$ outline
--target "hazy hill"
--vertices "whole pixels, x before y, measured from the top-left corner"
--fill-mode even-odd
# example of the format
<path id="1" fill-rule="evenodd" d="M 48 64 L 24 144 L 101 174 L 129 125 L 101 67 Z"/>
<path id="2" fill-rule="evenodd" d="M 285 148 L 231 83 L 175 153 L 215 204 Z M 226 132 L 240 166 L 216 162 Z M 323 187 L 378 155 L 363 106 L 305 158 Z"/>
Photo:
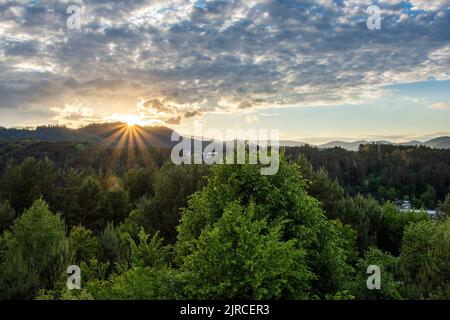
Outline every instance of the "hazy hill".
<path id="1" fill-rule="evenodd" d="M 358 141 L 351 142 L 337 141 L 333 141 L 323 144 L 317 146 L 320 148 L 332 148 L 339 147 L 347 150 L 356 151 L 358 150 L 359 145 L 363 144 L 367 144 L 369 142 L 362 140 Z"/>
<path id="2" fill-rule="evenodd" d="M 446 149 L 450 149 L 450 137 L 440 137 L 423 142 L 415 140 L 413 141 L 398 143 L 387 141 L 370 141 L 362 140 L 350 142 L 338 141 L 334 141 L 319 145 L 316 147 L 323 148 L 332 148 L 339 147 L 347 150 L 354 151 L 358 150 L 359 145 L 364 144 L 375 144 L 382 145 L 386 144 L 406 146 L 424 146 L 432 148 Z"/>
<path id="3" fill-rule="evenodd" d="M 428 147 L 444 149 L 449 149 L 450 147 L 450 137 L 446 136 L 444 137 L 439 137 L 425 142 L 424 145 L 428 146 Z"/>
<path id="4" fill-rule="evenodd" d="M 283 146 L 289 147 L 304 146 L 305 144 L 305 143 L 298 141 L 286 140 L 282 140 L 281 142 L 280 140 L 280 145 Z"/>
<path id="5" fill-rule="evenodd" d="M 158 148 L 172 148 L 178 141 L 171 142 L 171 137 L 173 130 L 169 128 L 161 126 L 151 126 L 145 127 L 139 126 L 135 126 L 132 132 L 133 134 L 129 136 L 126 123 L 114 122 L 116 123 L 109 123 L 91 124 L 78 129 L 73 129 L 62 126 L 42 126 L 35 129 L 9 128 L 0 127 L 0 140 L 9 141 L 19 139 L 30 139 L 38 141 L 58 142 L 67 141 L 77 142 L 106 143 L 112 146 L 116 146 L 122 144 L 125 148 L 128 144 L 130 139 L 141 141 L 146 145 Z M 423 142 L 419 141 L 413 141 L 398 143 L 394 143 L 387 141 L 373 141 L 359 140 L 351 142 L 339 141 L 333 141 L 316 146 L 322 148 L 333 148 L 337 147 L 356 152 L 361 144 L 385 144 L 400 145 L 423 146 L 442 149 L 450 149 L 450 137 L 444 136 Z M 305 146 L 304 142 L 289 140 L 281 140 L 280 146 L 292 147 Z M 209 141 L 204 141 L 205 145 Z"/>
<path id="6" fill-rule="evenodd" d="M 122 139 L 126 140 L 129 137 L 126 124 L 120 123 L 103 123 L 101 124 L 93 124 L 77 129 L 73 129 L 62 126 L 42 126 L 35 129 L 19 128 L 0 128 L 0 140 L 6 141 L 17 140 L 30 139 L 38 141 L 57 142 L 67 141 L 78 142 L 89 142 L 93 143 L 108 142 L 112 145 L 116 145 Z M 136 126 L 133 135 L 148 145 L 155 147 L 170 147 L 175 143 L 170 140 L 173 130 L 165 127 L 144 127 Z M 125 141 L 125 145 L 129 142 Z"/>

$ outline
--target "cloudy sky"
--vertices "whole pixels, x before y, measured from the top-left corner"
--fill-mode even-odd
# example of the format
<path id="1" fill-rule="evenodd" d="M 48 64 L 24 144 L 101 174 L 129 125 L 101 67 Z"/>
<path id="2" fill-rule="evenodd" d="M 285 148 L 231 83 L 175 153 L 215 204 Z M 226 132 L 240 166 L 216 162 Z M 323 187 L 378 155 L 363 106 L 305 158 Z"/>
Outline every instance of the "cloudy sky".
<path id="1" fill-rule="evenodd" d="M 283 139 L 297 139 L 309 142 L 319 142 L 337 139 L 387 139 L 396 141 L 427 138 L 450 133 L 450 0 L 304 0 L 300 1 L 286 0 L 210 0 L 153 0 L 17 1 L 0 0 L 0 125 L 5 127 L 59 123 L 74 127 L 93 122 L 122 120 L 148 124 L 168 125 L 182 132 L 190 132 L 194 121 L 202 121 L 206 128 L 278 128 Z M 366 11 L 371 4 L 381 8 L 381 29 L 369 29 L 366 23 L 371 14 Z M 80 30 L 76 26 L 77 11 L 67 10 L 72 4 L 80 8 Z"/>

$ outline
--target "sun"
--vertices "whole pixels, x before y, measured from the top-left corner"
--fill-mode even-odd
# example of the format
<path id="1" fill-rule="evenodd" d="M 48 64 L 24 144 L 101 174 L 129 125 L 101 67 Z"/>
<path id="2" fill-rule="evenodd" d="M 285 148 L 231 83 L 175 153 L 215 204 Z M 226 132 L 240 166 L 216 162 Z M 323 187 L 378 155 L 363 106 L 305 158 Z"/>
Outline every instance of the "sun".
<path id="1" fill-rule="evenodd" d="M 137 116 L 133 115 L 127 115 L 123 117 L 123 121 L 126 122 L 129 127 L 132 127 L 136 125 L 140 122 L 140 120 Z"/>

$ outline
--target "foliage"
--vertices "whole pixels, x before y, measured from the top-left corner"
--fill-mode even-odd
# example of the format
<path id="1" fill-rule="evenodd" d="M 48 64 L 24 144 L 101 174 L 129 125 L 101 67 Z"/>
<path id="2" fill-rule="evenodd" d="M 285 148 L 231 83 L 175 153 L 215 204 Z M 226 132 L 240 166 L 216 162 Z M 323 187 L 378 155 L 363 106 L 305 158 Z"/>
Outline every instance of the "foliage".
<path id="1" fill-rule="evenodd" d="M 14 209 L 7 200 L 3 200 L 5 201 L 0 202 L 0 235 L 6 230 L 8 230 L 12 225 L 16 217 L 16 212 Z"/>
<path id="2" fill-rule="evenodd" d="M 450 299 L 450 285 L 448 277 L 450 270 L 450 220 L 441 223 L 430 221 L 422 221 L 407 227 L 405 231 L 399 259 L 400 263 L 401 277 L 404 283 L 403 291 L 405 296 L 411 299 Z"/>
<path id="3" fill-rule="evenodd" d="M 131 217 L 129 223 L 133 224 L 133 219 L 138 220 L 141 226 L 143 226 L 146 232 L 152 234 L 159 231 L 164 239 L 170 243 L 174 243 L 176 239 L 176 228 L 180 219 L 180 208 L 186 206 L 188 197 L 203 186 L 203 177 L 207 172 L 205 166 L 179 166 L 171 164 L 166 164 L 160 170 L 155 173 L 153 185 L 154 196 L 150 198 L 146 197 L 141 198 L 137 203 L 136 210 Z"/>
<path id="4" fill-rule="evenodd" d="M 359 261 L 357 265 L 357 275 L 352 287 L 351 291 L 355 293 L 357 299 L 369 300 L 376 299 L 402 299 L 399 290 L 400 283 L 396 280 L 395 275 L 397 268 L 397 258 L 376 248 L 370 248 L 364 253 L 364 258 Z M 369 275 L 366 272 L 369 266 L 373 265 L 380 267 L 380 280 L 381 288 L 380 290 L 374 289 L 371 290 L 367 288 L 367 280 Z"/>
<path id="5" fill-rule="evenodd" d="M 4 299 L 24 299 L 32 297 L 38 289 L 50 289 L 62 270 L 66 269 L 70 257 L 68 251 L 68 242 L 65 237 L 65 228 L 59 216 L 54 214 L 49 211 L 48 206 L 43 200 L 36 200 L 31 208 L 25 211 L 24 214 L 14 223 L 11 232 L 5 232 L 5 256 L 0 269 L 0 296 Z"/>
<path id="6" fill-rule="evenodd" d="M 19 165 L 10 164 L 6 168 L 3 176 L 0 181 L 0 192 L 3 196 L 3 198 L 8 200 L 14 209 L 20 214 L 25 209 L 31 206 L 35 200 L 42 198 L 47 201 L 51 201 L 55 191 L 55 184 L 57 177 L 57 172 L 52 162 L 47 157 L 39 161 L 33 158 L 27 158 Z"/>
<path id="7" fill-rule="evenodd" d="M 377 244 L 380 249 L 389 252 L 394 255 L 398 256 L 402 242 L 404 231 L 409 224 L 429 220 L 428 215 L 424 212 L 400 212 L 393 203 L 388 202 L 383 207 L 382 219 L 381 224 L 382 225 L 378 235 L 378 239 Z"/>
<path id="8" fill-rule="evenodd" d="M 357 231 L 357 245 L 360 252 L 365 251 L 368 247 L 377 245 L 377 239 L 381 226 L 382 209 L 378 202 L 371 197 L 365 197 L 361 195 L 358 195 L 353 198 L 347 197 L 338 202 L 338 210 L 339 214 L 338 217 L 343 223 L 351 225 Z"/>
<path id="9" fill-rule="evenodd" d="M 443 219 L 445 219 L 450 217 L 450 194 L 448 194 L 443 202 L 444 203 L 441 203 L 438 209 L 438 213 L 440 218 Z"/>
<path id="10" fill-rule="evenodd" d="M 237 202 L 244 207 L 254 203 L 255 219 L 260 220 L 266 220 L 269 225 L 287 221 L 280 230 L 282 240 L 287 241 L 294 239 L 305 249 L 308 266 L 320 280 L 314 288 L 316 294 L 321 295 L 327 290 L 338 290 L 343 284 L 334 283 L 326 281 L 328 275 L 334 274 L 334 279 L 341 279 L 345 278 L 344 274 L 348 272 L 347 255 L 339 248 L 339 244 L 317 201 L 306 193 L 306 181 L 300 176 L 298 167 L 294 164 L 289 164 L 282 157 L 278 173 L 272 176 L 261 176 L 258 166 L 250 165 L 236 165 L 214 166 L 207 184 L 203 190 L 193 195 L 187 208 L 183 210 L 181 222 L 178 228 L 179 234 L 176 246 L 179 263 L 182 257 L 192 253 L 203 229 L 212 227 L 221 217 L 225 209 L 232 203 Z"/>
<path id="11" fill-rule="evenodd" d="M 88 289 L 90 293 L 97 299 L 140 300 L 152 300 L 159 299 L 164 300 L 177 298 L 177 292 L 180 292 L 179 281 L 177 278 L 177 274 L 174 270 L 166 268 L 143 268 L 137 267 L 129 270 L 119 275 L 117 274 L 113 275 L 109 281 L 95 284 L 89 284 Z"/>
<path id="12" fill-rule="evenodd" d="M 96 257 L 98 245 L 97 240 L 94 236 L 92 231 L 81 226 L 73 227 L 70 233 L 69 238 L 69 247 L 72 254 L 74 258 L 74 263 L 79 264 L 82 262 L 86 262 Z"/>
<path id="13" fill-rule="evenodd" d="M 354 196 L 358 194 L 371 195 L 376 199 L 383 202 L 401 200 L 407 197 L 412 200 L 416 208 L 434 209 L 439 201 L 444 199 L 450 189 L 450 149 L 435 149 L 422 146 L 418 147 L 410 146 L 366 144 L 360 146 L 357 152 L 345 150 L 341 148 L 325 149 L 309 146 L 286 148 L 286 153 L 289 159 L 297 159 L 300 155 L 306 158 L 312 165 L 315 171 L 323 167 L 332 179 L 337 179 L 339 183 L 350 196 Z"/>
<path id="14" fill-rule="evenodd" d="M 266 220 L 255 220 L 255 209 L 254 205 L 244 208 L 235 203 L 226 208 L 222 216 L 211 228 L 207 227 L 202 232 L 192 253 L 185 258 L 183 269 L 185 273 L 187 296 L 192 299 L 254 299 L 307 298 L 309 289 L 308 283 L 314 276 L 308 269 L 305 258 L 305 251 L 299 248 L 295 240 L 281 241 L 282 222 L 270 227 Z"/>
<path id="15" fill-rule="evenodd" d="M 152 196 L 153 194 L 152 179 L 152 175 L 150 171 L 136 166 L 126 172 L 124 176 L 124 184 L 125 188 L 128 192 L 132 201 L 135 201 L 144 196 Z"/>
<path id="16" fill-rule="evenodd" d="M 75 300 L 104 299 L 320 299 L 340 300 L 361 299 L 449 299 L 450 249 L 450 195 L 450 151 L 419 147 L 362 145 L 356 153 L 341 149 L 287 148 L 288 158 L 281 156 L 278 174 L 262 177 L 259 165 L 176 165 L 165 163 L 171 150 L 149 148 L 145 156 L 139 153 L 131 162 L 127 154 L 111 147 L 77 142 L 34 142 L 30 140 L 0 143 L 0 299 L 52 299 Z M 400 199 L 411 200 L 415 207 L 434 209 L 439 202 L 438 219 L 430 219 L 426 213 L 402 212 L 392 203 Z M 69 264 L 80 265 L 82 277 L 82 290 L 68 290 L 66 269 Z M 379 265 L 381 269 L 381 290 L 367 290 L 367 265 Z M 102 135 L 105 128 L 93 125 L 80 133 Z M 41 128 L 43 133 L 61 128 Z"/>
<path id="17" fill-rule="evenodd" d="M 131 254 L 130 255 L 130 262 L 132 267 L 155 267 L 155 268 L 164 266 L 168 265 L 169 255 L 169 247 L 163 247 L 163 240 L 159 236 L 158 232 L 154 235 L 149 243 L 149 236 L 145 233 L 142 227 L 139 234 L 139 244 L 135 243 L 135 242 L 130 236 L 129 238 Z"/>
<path id="18" fill-rule="evenodd" d="M 105 228 L 101 233 L 98 240 L 99 246 L 99 257 L 101 262 L 107 262 L 111 264 L 116 261 L 118 261 L 121 256 L 122 250 L 122 244 L 123 240 L 122 239 L 119 231 L 112 223 L 108 223 Z"/>

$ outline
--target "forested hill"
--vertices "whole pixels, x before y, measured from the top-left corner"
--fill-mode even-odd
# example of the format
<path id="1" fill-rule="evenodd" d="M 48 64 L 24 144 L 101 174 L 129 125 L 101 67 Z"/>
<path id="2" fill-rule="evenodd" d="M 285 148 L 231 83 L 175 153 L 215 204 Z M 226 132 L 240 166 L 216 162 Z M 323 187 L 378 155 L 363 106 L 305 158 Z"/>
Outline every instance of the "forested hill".
<path id="1" fill-rule="evenodd" d="M 94 142 L 99 141 L 99 138 L 94 135 L 88 134 L 76 129 L 71 129 L 64 126 L 42 126 L 31 129 L 32 128 L 8 128 L 0 127 L 0 140 L 7 141 L 15 140 L 20 139 L 32 139 L 40 141 L 50 141 L 54 142 L 61 141 L 87 141 Z"/>
<path id="2" fill-rule="evenodd" d="M 34 128 L 8 128 L 0 127 L 0 141 L 8 141 L 20 139 L 31 139 L 39 141 L 59 142 L 64 141 L 70 141 L 98 143 L 118 136 L 119 133 L 126 132 L 128 127 L 127 123 L 115 122 L 110 123 L 96 123 L 85 126 L 78 129 L 73 129 L 63 126 L 41 126 Z M 400 143 L 395 143 L 388 141 L 370 141 L 362 140 L 350 142 L 338 141 L 333 141 L 316 146 L 322 149 L 326 149 L 338 147 L 351 151 L 357 151 L 360 145 L 370 144 L 383 145 L 412 146 L 421 146 L 440 149 L 450 149 L 450 137 L 442 136 L 424 142 L 418 141 L 412 141 Z M 162 126 L 141 126 L 135 125 L 136 132 L 141 136 L 143 141 L 146 145 L 158 148 L 169 148 L 178 142 L 171 142 L 172 129 Z M 293 147 L 306 146 L 304 142 L 285 140 L 280 142 L 280 146 Z M 111 145 L 115 146 L 113 142 Z"/>
<path id="3" fill-rule="evenodd" d="M 132 167 L 137 166 L 144 166 L 149 169 L 154 169 L 163 165 L 170 157 L 170 148 L 155 148 L 148 146 L 144 152 L 137 152 L 138 150 L 131 148 L 112 148 L 104 144 L 86 142 L 64 141 L 59 142 L 37 141 L 26 139 L 12 141 L 0 141 L 0 173 L 3 173 L 8 164 L 20 164 L 29 157 L 39 160 L 43 160 L 47 158 L 53 162 L 58 169 L 69 169 L 71 168 L 82 171 L 90 170 L 94 172 L 112 172 L 120 174 Z"/>
<path id="4" fill-rule="evenodd" d="M 423 146 L 410 146 L 365 144 L 360 146 L 358 151 L 349 151 L 341 148 L 325 149 L 309 146 L 286 148 L 286 153 L 292 160 L 303 156 L 317 169 L 323 167 L 331 177 L 337 179 L 347 192 L 352 195 L 360 194 L 370 194 L 383 201 L 409 198 L 415 207 L 421 208 L 434 209 L 438 202 L 443 199 L 450 190 L 450 149 L 435 149 Z"/>
<path id="5" fill-rule="evenodd" d="M 450 190 L 450 149 L 438 148 L 447 140 L 437 138 L 431 146 L 422 145 L 409 146 L 382 144 L 360 144 L 358 151 L 350 151 L 340 147 L 330 148 L 303 146 L 286 147 L 286 154 L 292 159 L 296 159 L 302 155 L 317 169 L 324 168 L 332 178 L 337 179 L 349 195 L 370 194 L 380 201 L 384 201 L 409 198 L 415 207 L 420 208 L 434 209 Z M 134 126 L 133 130 L 123 123 L 91 124 L 76 130 L 61 126 L 47 126 L 34 129 L 10 129 L 0 128 L 0 173 L 9 161 L 19 163 L 29 156 L 38 159 L 49 158 L 60 168 L 72 167 L 81 169 L 90 168 L 97 170 L 115 170 L 121 172 L 134 165 L 149 165 L 158 167 L 169 158 L 171 147 L 178 142 L 171 141 L 172 129 L 164 127 L 148 127 Z"/>
<path id="6" fill-rule="evenodd" d="M 32 139 L 38 141 L 58 142 L 67 141 L 98 143 L 104 142 L 109 139 L 110 145 L 117 144 L 121 135 L 127 131 L 127 124 L 118 122 L 114 123 L 105 123 L 93 124 L 77 129 L 73 129 L 63 126 L 42 126 L 34 128 L 6 128 L 0 127 L 0 141 L 14 141 L 20 139 Z M 168 148 L 172 146 L 171 135 L 173 130 L 165 127 L 157 126 L 147 127 L 135 126 L 140 136 L 143 136 L 142 141 L 147 145 L 159 148 Z"/>

